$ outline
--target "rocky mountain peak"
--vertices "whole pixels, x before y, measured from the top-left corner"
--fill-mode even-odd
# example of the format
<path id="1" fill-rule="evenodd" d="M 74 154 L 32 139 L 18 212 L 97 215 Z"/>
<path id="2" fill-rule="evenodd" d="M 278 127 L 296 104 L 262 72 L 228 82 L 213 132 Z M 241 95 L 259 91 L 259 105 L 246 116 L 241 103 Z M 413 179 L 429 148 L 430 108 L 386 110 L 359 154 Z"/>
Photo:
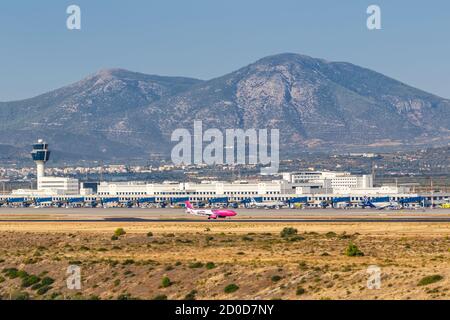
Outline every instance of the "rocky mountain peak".
<path id="1" fill-rule="evenodd" d="M 120 69 L 103 69 L 72 85 L 26 100 L 0 104 L 0 144 L 26 146 L 38 137 L 44 137 L 57 150 L 63 151 L 68 146 L 82 157 L 89 155 L 95 158 L 100 154 L 105 157 L 147 157 L 149 153 L 170 152 L 170 134 L 177 128 L 192 128 L 194 120 L 202 120 L 205 127 L 250 129 L 278 128 L 281 134 L 282 153 L 295 155 L 305 150 L 358 150 L 370 148 L 385 148 L 403 146 L 445 145 L 450 142 L 450 101 L 407 85 L 374 71 L 348 63 L 327 61 L 293 53 L 287 53 L 266 57 L 221 77 L 207 81 L 188 78 L 151 75 Z"/>

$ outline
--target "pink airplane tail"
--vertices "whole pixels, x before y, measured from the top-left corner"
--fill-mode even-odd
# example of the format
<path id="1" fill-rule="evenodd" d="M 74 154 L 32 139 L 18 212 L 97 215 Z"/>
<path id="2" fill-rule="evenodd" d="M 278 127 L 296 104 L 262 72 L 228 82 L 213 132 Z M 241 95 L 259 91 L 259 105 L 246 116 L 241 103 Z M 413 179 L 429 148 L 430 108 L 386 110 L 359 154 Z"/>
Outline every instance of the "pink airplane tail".
<path id="1" fill-rule="evenodd" d="M 189 201 L 186 201 L 185 204 L 186 208 L 190 209 L 194 209 L 192 205 Z"/>

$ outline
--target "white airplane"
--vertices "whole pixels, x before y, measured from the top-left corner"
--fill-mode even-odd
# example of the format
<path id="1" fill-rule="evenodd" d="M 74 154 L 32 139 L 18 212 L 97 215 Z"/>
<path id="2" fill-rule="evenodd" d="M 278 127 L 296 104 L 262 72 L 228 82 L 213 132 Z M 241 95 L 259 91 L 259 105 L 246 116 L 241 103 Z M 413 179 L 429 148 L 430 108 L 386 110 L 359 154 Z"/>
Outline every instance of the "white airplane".
<path id="1" fill-rule="evenodd" d="M 367 208 L 365 207 L 373 208 L 379 210 L 389 209 L 394 210 L 401 209 L 402 207 L 399 203 L 394 201 L 384 202 L 371 202 L 368 198 L 364 198 L 363 202 L 360 204 L 362 208 Z"/>
<path id="2" fill-rule="evenodd" d="M 257 202 L 253 197 L 251 198 L 250 199 L 250 205 L 251 207 L 269 209 L 278 209 L 283 206 L 285 205 L 285 203 L 280 201 L 262 202 Z"/>
<path id="3" fill-rule="evenodd" d="M 188 214 L 207 217 L 209 219 L 225 218 L 229 217 L 233 217 L 237 215 L 235 211 L 227 209 L 195 209 L 189 201 L 185 202 L 186 209 L 186 213 Z"/>

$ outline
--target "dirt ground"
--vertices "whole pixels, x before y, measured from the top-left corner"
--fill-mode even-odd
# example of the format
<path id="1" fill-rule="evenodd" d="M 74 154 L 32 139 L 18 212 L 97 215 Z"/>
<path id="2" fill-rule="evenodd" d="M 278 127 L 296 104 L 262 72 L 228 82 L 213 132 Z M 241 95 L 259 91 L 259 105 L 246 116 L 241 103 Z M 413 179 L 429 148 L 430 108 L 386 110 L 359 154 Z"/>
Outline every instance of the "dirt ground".
<path id="1" fill-rule="evenodd" d="M 216 224 L 194 223 L 112 223 L 94 222 L 90 223 L 52 222 L 33 223 L 17 222 L 3 222 L 0 226 L 0 296 L 4 299 L 241 299 L 450 299 L 450 223 L 444 223 L 265 223 L 235 222 Z M 68 265 L 80 266 L 81 273 L 81 290 L 71 290 L 66 287 Z M 380 267 L 381 289 L 368 289 L 369 266 Z M 346 251 L 350 244 L 356 245 L 361 255 L 347 256 Z M 116 228 L 123 228 L 126 233 L 112 240 Z M 279 233 L 285 228 L 296 228 L 284 237 Z"/>

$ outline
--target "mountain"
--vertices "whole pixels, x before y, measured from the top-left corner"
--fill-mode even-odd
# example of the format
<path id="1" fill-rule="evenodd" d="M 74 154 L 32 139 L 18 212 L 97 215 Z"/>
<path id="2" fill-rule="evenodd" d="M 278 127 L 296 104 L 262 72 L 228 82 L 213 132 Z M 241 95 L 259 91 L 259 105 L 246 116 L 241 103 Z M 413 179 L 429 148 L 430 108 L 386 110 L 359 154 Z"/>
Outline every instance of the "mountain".
<path id="1" fill-rule="evenodd" d="M 279 128 L 285 149 L 298 149 L 320 147 L 331 149 L 346 148 L 357 148 L 371 144 L 375 146 L 406 144 L 419 144 L 423 142 L 448 142 L 450 138 L 450 101 L 416 89 L 378 73 L 347 63 L 335 63 L 296 54 L 282 54 L 265 58 L 237 71 L 216 79 L 199 84 L 187 91 L 152 104 L 147 108 L 146 113 L 153 118 L 161 119 L 161 110 L 172 115 L 168 120 L 160 121 L 164 136 L 169 134 L 173 128 L 182 127 L 191 128 L 194 119 L 203 120 L 205 127 L 230 128 Z"/>
<path id="2" fill-rule="evenodd" d="M 148 157 L 149 153 L 171 153 L 170 135 L 175 128 L 186 128 L 192 132 L 194 120 L 202 120 L 205 128 L 217 128 L 223 131 L 228 128 L 280 128 L 282 146 L 281 153 L 295 155 L 306 150 L 355 150 L 393 147 L 397 148 L 430 145 L 447 145 L 450 140 L 450 101 L 414 88 L 376 72 L 348 63 L 327 61 L 297 54 L 281 54 L 264 58 L 227 75 L 207 81 L 185 78 L 151 76 L 117 69 L 101 71 L 77 83 L 28 100 L 4 103 L 0 103 L 0 143 L 24 147 L 38 137 L 44 137 L 55 149 L 77 154 L 82 158 L 115 158 Z"/>
<path id="3" fill-rule="evenodd" d="M 150 148 L 158 148 L 158 141 L 154 139 L 159 133 L 155 124 L 149 118 L 146 125 L 140 128 L 134 128 L 133 124 L 129 124 L 129 115 L 144 108 L 150 104 L 164 98 L 182 92 L 201 80 L 178 77 L 164 77 L 137 73 L 119 69 L 103 70 L 76 83 L 31 99 L 6 103 L 0 103 L 0 143 L 21 146 L 29 145 L 39 137 L 45 138 L 51 145 L 52 149 L 78 154 L 80 158 L 93 159 L 125 158 L 141 155 Z"/>

